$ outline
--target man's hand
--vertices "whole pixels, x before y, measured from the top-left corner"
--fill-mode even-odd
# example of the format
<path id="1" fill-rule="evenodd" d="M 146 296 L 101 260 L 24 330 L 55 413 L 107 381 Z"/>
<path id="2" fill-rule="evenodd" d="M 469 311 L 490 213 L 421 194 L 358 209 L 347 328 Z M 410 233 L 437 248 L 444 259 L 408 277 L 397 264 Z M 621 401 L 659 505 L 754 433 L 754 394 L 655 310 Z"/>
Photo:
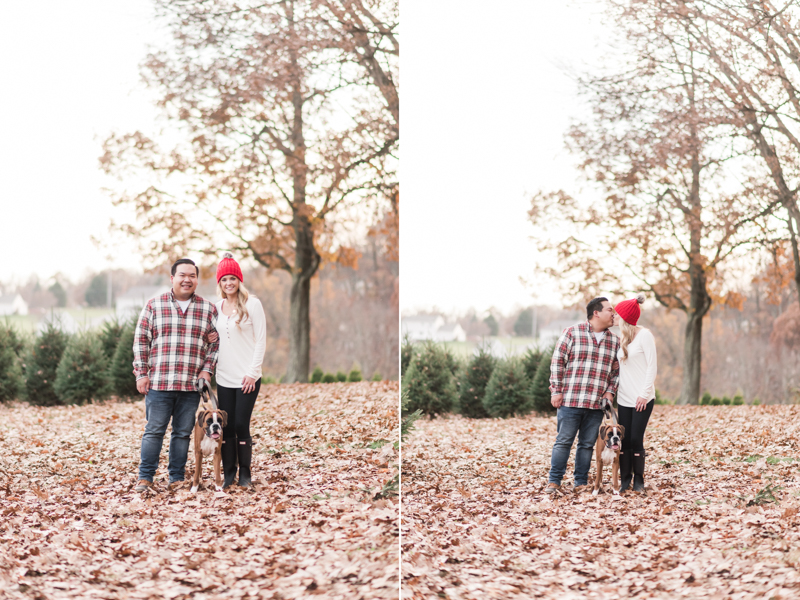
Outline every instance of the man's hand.
<path id="1" fill-rule="evenodd" d="M 210 343 L 215 343 L 219 338 L 219 334 L 215 331 L 213 332 L 207 336 L 207 341 Z"/>
<path id="2" fill-rule="evenodd" d="M 551 396 L 551 403 L 553 407 L 558 408 L 562 405 L 563 399 L 563 394 L 557 394 Z"/>
<path id="3" fill-rule="evenodd" d="M 601 400 L 601 409 L 605 410 L 607 407 L 610 408 L 613 406 L 613 395 L 609 393 L 605 393 Z"/>
<path id="4" fill-rule="evenodd" d="M 142 394 L 145 395 L 149 392 L 150 386 L 150 378 L 146 376 L 136 381 L 137 390 Z"/>
<path id="5" fill-rule="evenodd" d="M 197 377 L 205 379 L 208 383 L 210 388 L 211 377 L 210 373 L 205 371 L 201 371 Z"/>
<path id="6" fill-rule="evenodd" d="M 248 393 L 252 392 L 255 388 L 256 379 L 244 375 L 242 382 L 242 389 L 243 393 Z"/>

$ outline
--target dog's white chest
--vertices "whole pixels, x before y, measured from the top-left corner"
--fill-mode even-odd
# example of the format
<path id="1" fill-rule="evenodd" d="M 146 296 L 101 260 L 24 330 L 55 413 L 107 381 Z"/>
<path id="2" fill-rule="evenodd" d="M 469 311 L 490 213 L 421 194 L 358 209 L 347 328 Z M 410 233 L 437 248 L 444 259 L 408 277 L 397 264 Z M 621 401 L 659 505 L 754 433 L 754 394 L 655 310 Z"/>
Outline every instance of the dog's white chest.
<path id="1" fill-rule="evenodd" d="M 601 456 L 602 461 L 604 465 L 608 465 L 612 464 L 617 454 L 610 448 L 604 446 Z"/>
<path id="2" fill-rule="evenodd" d="M 204 437 L 201 442 L 200 446 L 202 452 L 204 456 L 208 456 L 215 452 L 220 441 L 208 437 Z"/>

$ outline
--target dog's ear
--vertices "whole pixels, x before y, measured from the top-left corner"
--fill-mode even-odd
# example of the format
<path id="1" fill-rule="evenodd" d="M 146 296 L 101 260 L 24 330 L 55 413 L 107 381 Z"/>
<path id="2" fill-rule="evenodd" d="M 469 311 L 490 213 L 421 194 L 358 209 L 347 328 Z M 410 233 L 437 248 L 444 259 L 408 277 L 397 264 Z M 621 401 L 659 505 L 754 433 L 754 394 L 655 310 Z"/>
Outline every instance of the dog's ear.
<path id="1" fill-rule="evenodd" d="M 625 431 L 625 427 L 620 424 L 617 425 L 617 426 L 620 432 L 620 437 L 624 437 Z"/>
<path id="2" fill-rule="evenodd" d="M 197 421 L 197 426 L 203 429 L 204 422 L 207 412 L 208 411 L 202 411 L 198 414 Z"/>
<path id="3" fill-rule="evenodd" d="M 222 424 L 223 428 L 227 426 L 227 415 L 226 411 L 222 410 L 217 411 L 220 416 L 222 420 Z"/>
<path id="4" fill-rule="evenodd" d="M 599 436 L 601 439 L 605 439 L 608 426 L 608 425 L 604 423 L 600 425 L 599 432 Z"/>

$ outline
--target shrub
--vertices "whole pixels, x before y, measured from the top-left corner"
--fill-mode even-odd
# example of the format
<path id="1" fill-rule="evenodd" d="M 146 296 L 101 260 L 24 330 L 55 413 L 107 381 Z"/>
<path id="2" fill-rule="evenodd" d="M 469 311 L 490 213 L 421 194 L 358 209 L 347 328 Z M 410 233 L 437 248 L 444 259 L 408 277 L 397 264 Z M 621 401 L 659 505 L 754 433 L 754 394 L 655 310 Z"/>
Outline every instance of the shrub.
<path id="1" fill-rule="evenodd" d="M 528 388 L 530 384 L 525 375 L 521 361 L 514 356 L 497 363 L 487 384 L 483 401 L 483 405 L 489 415 L 493 417 L 506 417 L 524 414 L 532 409 Z"/>
<path id="2" fill-rule="evenodd" d="M 100 341 L 107 360 L 111 363 L 119 343 L 119 341 L 127 324 L 120 323 L 115 317 L 114 319 L 105 321 L 99 335 Z"/>
<path id="3" fill-rule="evenodd" d="M 360 369 L 355 366 L 348 375 L 347 380 L 350 382 L 359 382 L 363 380 L 362 375 Z"/>
<path id="4" fill-rule="evenodd" d="M 462 373 L 459 389 L 459 406 L 461 414 L 470 418 L 484 418 L 489 416 L 482 404 L 486 388 L 497 361 L 484 345 L 478 347 L 477 352 L 467 363 Z"/>
<path id="5" fill-rule="evenodd" d="M 25 362 L 25 393 L 26 399 L 29 403 L 42 406 L 50 406 L 59 404 L 59 400 L 54 390 L 57 368 L 69 340 L 69 335 L 61 329 L 60 325 L 50 321 L 44 331 L 36 337 L 27 354 Z"/>
<path id="6" fill-rule="evenodd" d="M 339 370 L 336 374 L 336 380 L 340 382 L 346 382 L 347 380 L 347 376 L 343 371 Z"/>
<path id="7" fill-rule="evenodd" d="M 22 391 L 24 385 L 23 364 L 21 357 L 24 350 L 24 343 L 10 324 L 6 322 L 0 324 L 0 402 L 5 402 L 17 399 Z"/>
<path id="8" fill-rule="evenodd" d="M 710 402 L 711 405 L 714 406 L 718 406 L 722 405 L 722 400 L 718 397 L 713 397 Z"/>
<path id="9" fill-rule="evenodd" d="M 657 405 L 670 405 L 671 403 L 668 399 L 664 398 L 660 395 L 660 393 L 656 388 L 655 393 L 654 404 Z"/>
<path id="10" fill-rule="evenodd" d="M 402 388 L 408 392 L 408 411 L 412 413 L 418 410 L 430 416 L 446 413 L 451 409 L 457 397 L 453 374 L 450 368 L 450 363 L 447 353 L 439 346 L 431 342 L 416 346 L 405 375 L 402 379 Z"/>
<path id="11" fill-rule="evenodd" d="M 725 405 L 731 405 L 732 400 L 731 399 L 731 398 L 727 396 L 723 396 L 722 400 L 722 404 Z"/>
<path id="12" fill-rule="evenodd" d="M 335 375 L 331 373 L 327 373 L 323 376 L 322 381 L 322 383 L 332 383 L 337 381 L 337 379 Z"/>
<path id="13" fill-rule="evenodd" d="M 407 369 L 410 363 L 413 353 L 413 345 L 407 335 L 403 339 L 400 353 L 401 365 L 401 377 L 404 376 Z"/>
<path id="14" fill-rule="evenodd" d="M 108 364 L 99 337 L 88 332 L 83 332 L 72 336 L 67 345 L 57 369 L 57 374 L 54 386 L 55 391 L 62 403 L 69 404 L 78 404 L 94 400 L 100 400 L 106 398 L 109 392 L 106 375 Z"/>
<path id="15" fill-rule="evenodd" d="M 739 406 L 744 404 L 744 400 L 742 395 L 740 394 L 736 394 L 732 400 L 732 404 L 736 406 Z"/>
<path id="16" fill-rule="evenodd" d="M 521 359 L 525 375 L 529 381 L 533 381 L 542 359 L 548 352 L 530 349 L 528 349 Z M 552 351 L 551 349 L 548 354 L 552 355 Z"/>
<path id="17" fill-rule="evenodd" d="M 277 383 L 274 377 L 267 375 L 266 376 L 262 376 L 262 384 L 264 385 Z"/>
<path id="18" fill-rule="evenodd" d="M 133 372 L 133 362 L 134 358 L 133 347 L 136 325 L 133 321 L 124 325 L 109 367 L 109 380 L 112 392 L 120 398 L 136 398 L 139 394 L 136 385 L 136 378 Z"/>
<path id="19" fill-rule="evenodd" d="M 318 366 L 313 370 L 310 381 L 312 383 L 317 383 L 321 382 L 322 378 L 323 378 L 324 374 L 323 370 Z"/>
<path id="20" fill-rule="evenodd" d="M 545 413 L 558 411 L 552 405 L 551 401 L 550 382 L 550 369 L 552 358 L 552 353 L 546 353 L 542 357 L 538 365 L 537 371 L 529 385 L 529 394 L 532 404 L 532 409 L 538 412 Z"/>
<path id="21" fill-rule="evenodd" d="M 761 404 L 761 400 L 758 398 L 754 398 L 751 404 L 753 406 L 757 406 Z"/>
<path id="22" fill-rule="evenodd" d="M 705 392 L 702 397 L 700 401 L 700 405 L 709 405 L 711 401 L 712 397 L 710 393 L 709 392 Z"/>
<path id="23" fill-rule="evenodd" d="M 372 377 L 371 380 L 371 381 L 375 382 L 379 382 L 382 381 L 382 377 L 380 373 L 379 372 L 375 372 Z"/>

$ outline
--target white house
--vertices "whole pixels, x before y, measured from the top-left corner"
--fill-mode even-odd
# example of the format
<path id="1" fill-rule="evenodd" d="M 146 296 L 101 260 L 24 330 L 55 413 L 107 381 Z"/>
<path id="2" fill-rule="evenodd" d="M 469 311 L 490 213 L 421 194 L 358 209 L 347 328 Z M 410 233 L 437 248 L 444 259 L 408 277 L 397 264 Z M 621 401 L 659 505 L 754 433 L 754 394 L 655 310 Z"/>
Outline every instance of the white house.
<path id="1" fill-rule="evenodd" d="M 120 321 L 137 316 L 150 299 L 165 293 L 171 289 L 167 286 L 135 286 L 116 298 L 116 314 Z"/>
<path id="2" fill-rule="evenodd" d="M 20 294 L 9 294 L 7 295 L 0 296 L 0 315 L 28 315 L 28 303 L 22 298 Z"/>
<path id="3" fill-rule="evenodd" d="M 443 317 L 439 315 L 415 315 L 402 318 L 401 327 L 401 335 L 408 338 L 412 341 L 430 340 L 439 342 L 454 341 L 466 341 L 466 334 L 462 327 L 456 323 L 450 324 L 446 323 Z"/>
<path id="4" fill-rule="evenodd" d="M 563 331 L 568 328 L 581 322 L 581 320 L 556 320 L 543 327 L 539 327 L 539 338 L 540 344 L 548 344 L 557 341 Z"/>

